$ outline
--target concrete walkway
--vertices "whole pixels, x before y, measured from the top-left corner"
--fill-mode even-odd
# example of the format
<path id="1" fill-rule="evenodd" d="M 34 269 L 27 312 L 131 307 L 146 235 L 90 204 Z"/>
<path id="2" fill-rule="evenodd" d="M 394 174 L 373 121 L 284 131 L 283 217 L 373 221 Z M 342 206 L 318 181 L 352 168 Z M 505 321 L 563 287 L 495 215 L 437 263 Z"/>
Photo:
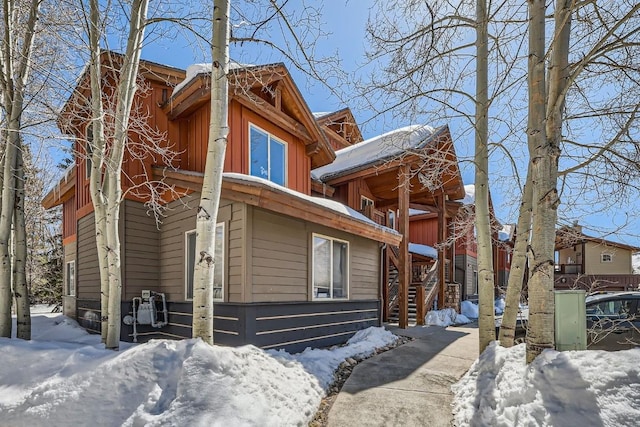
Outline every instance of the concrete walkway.
<path id="1" fill-rule="evenodd" d="M 328 415 L 328 427 L 375 426 L 452 426 L 451 404 L 453 397 L 450 387 L 467 371 L 478 356 L 478 328 L 472 324 L 466 327 L 414 327 L 404 330 L 388 326 L 387 328 L 397 335 L 409 336 L 417 339 L 387 352 L 377 355 L 358 364 L 338 395 Z"/>

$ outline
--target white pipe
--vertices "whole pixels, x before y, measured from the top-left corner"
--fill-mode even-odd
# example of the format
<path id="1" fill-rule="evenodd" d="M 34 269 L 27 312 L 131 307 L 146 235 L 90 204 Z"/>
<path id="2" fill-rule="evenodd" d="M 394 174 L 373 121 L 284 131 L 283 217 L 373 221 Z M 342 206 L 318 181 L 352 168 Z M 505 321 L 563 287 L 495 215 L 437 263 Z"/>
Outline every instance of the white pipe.
<path id="1" fill-rule="evenodd" d="M 133 304 L 132 308 L 133 316 L 133 342 L 137 344 L 137 326 L 136 328 L 137 322 L 137 310 L 135 304 L 137 299 L 138 301 L 138 307 L 139 307 L 142 301 L 140 297 L 134 297 L 132 300 L 132 304 Z"/>
<path id="2" fill-rule="evenodd" d="M 152 326 L 156 328 L 162 328 L 168 324 L 167 318 L 168 320 L 168 312 L 166 302 L 165 293 L 157 293 L 152 291 L 154 295 L 148 299 L 155 309 L 155 297 L 160 296 L 162 300 L 163 322 L 157 322 L 157 316 L 152 317 Z"/>

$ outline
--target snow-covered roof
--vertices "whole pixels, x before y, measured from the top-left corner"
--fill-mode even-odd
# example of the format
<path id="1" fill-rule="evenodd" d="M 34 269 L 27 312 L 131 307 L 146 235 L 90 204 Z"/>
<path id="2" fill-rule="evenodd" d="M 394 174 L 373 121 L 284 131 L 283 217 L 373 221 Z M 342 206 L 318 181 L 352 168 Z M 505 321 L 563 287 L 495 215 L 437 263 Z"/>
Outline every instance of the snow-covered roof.
<path id="1" fill-rule="evenodd" d="M 333 211 L 362 222 L 391 234 L 400 235 L 396 230 L 383 226 L 377 223 L 351 208 L 339 202 L 319 197 L 310 196 L 291 189 L 287 188 L 265 179 L 249 175 L 237 173 L 224 173 L 222 178 L 228 178 L 248 182 L 257 183 L 288 194 L 294 197 L 300 198 Z"/>
<path id="2" fill-rule="evenodd" d="M 185 79 L 174 87 L 172 94 L 172 96 L 179 92 L 179 91 L 199 75 L 202 74 L 210 74 L 212 67 L 212 63 L 196 63 L 188 66 L 186 70 L 186 75 Z M 244 64 L 230 61 L 229 65 L 229 69 L 231 70 L 250 67 L 255 65 L 251 64 Z"/>
<path id="3" fill-rule="evenodd" d="M 409 216 L 414 216 L 431 213 L 429 211 L 418 209 L 409 208 L 408 213 L 409 211 Z"/>
<path id="4" fill-rule="evenodd" d="M 319 180 L 324 180 L 372 163 L 390 159 L 409 149 L 420 149 L 430 142 L 435 130 L 427 125 L 410 125 L 369 139 L 354 145 L 336 151 L 336 158 L 332 163 L 313 170 L 311 175 Z"/>
<path id="5" fill-rule="evenodd" d="M 312 112 L 314 118 L 318 119 L 325 116 L 332 114 L 332 112 L 328 111 L 329 112 L 325 111 L 326 112 Z"/>
<path id="6" fill-rule="evenodd" d="M 498 234 L 498 238 L 499 240 L 504 242 L 509 241 L 512 239 L 512 235 L 514 227 L 514 225 L 512 224 L 504 224 L 501 230 L 499 230 Z"/>
<path id="7" fill-rule="evenodd" d="M 427 257 L 437 259 L 438 255 L 437 250 L 431 246 L 420 244 L 413 243 L 409 243 L 409 252 Z"/>
<path id="8" fill-rule="evenodd" d="M 462 201 L 463 204 L 468 205 L 474 205 L 475 203 L 475 185 L 473 184 L 468 184 L 464 186 L 465 192 L 465 196 Z"/>

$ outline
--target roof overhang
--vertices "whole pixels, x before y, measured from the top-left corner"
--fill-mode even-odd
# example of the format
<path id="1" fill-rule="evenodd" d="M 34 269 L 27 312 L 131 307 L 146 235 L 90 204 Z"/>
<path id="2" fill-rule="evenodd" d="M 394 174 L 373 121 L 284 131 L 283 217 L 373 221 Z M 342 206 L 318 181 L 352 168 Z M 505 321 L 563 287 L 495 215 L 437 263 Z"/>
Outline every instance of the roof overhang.
<path id="1" fill-rule="evenodd" d="M 50 191 L 45 196 L 41 202 L 42 206 L 47 210 L 63 203 L 75 195 L 76 168 L 74 163 L 70 169 Z"/>
<path id="2" fill-rule="evenodd" d="M 277 213 L 364 237 L 376 241 L 396 246 L 400 244 L 402 236 L 394 230 L 379 225 L 329 208 L 318 202 L 314 202 L 312 197 L 286 189 L 253 177 L 244 178 L 238 174 L 224 174 L 223 179 L 221 197 L 230 200 L 244 203 Z M 155 168 L 154 175 L 163 177 L 165 183 L 192 191 L 201 191 L 203 178 L 203 174 L 189 171 L 176 171 L 164 168 Z"/>

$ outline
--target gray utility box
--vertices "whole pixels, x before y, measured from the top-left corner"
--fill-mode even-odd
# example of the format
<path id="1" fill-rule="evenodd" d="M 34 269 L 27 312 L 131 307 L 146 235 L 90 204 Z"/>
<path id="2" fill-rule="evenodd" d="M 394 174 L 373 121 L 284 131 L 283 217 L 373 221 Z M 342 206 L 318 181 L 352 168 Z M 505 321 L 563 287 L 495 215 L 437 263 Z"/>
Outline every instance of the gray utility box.
<path id="1" fill-rule="evenodd" d="M 583 290 L 563 290 L 554 292 L 555 298 L 555 332 L 556 350 L 560 351 L 573 350 L 585 350 L 587 342 L 586 333 L 586 292 Z"/>

